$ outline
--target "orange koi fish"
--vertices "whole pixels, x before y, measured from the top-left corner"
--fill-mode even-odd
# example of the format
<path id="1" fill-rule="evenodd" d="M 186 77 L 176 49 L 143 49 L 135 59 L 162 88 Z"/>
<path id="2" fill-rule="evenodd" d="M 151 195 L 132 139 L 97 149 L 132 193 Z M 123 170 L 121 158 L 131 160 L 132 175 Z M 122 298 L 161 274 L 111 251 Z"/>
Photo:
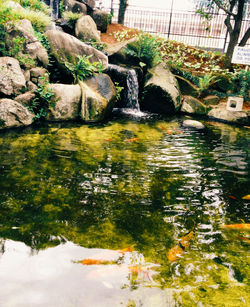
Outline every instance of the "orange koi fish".
<path id="1" fill-rule="evenodd" d="M 123 249 L 117 250 L 118 253 L 122 253 L 123 254 L 127 252 L 132 252 L 133 251 L 133 247 L 131 246 Z"/>
<path id="2" fill-rule="evenodd" d="M 225 229 L 233 229 L 237 230 L 235 229 L 244 230 L 250 230 L 250 224 L 233 224 L 229 225 L 221 225 L 220 228 Z"/>
<path id="3" fill-rule="evenodd" d="M 168 260 L 170 261 L 174 261 L 181 257 L 184 252 L 190 245 L 190 241 L 193 239 L 194 235 L 194 231 L 190 231 L 187 235 L 181 238 L 178 244 L 171 249 L 170 250 L 168 253 Z"/>
<path id="4" fill-rule="evenodd" d="M 111 138 L 105 140 L 106 142 L 110 142 L 114 140 Z"/>
<path id="5" fill-rule="evenodd" d="M 104 265 L 113 264 L 117 264 L 117 262 L 116 261 L 112 261 L 97 259 L 84 259 L 84 260 L 79 262 L 83 265 Z"/>
<path id="6" fill-rule="evenodd" d="M 125 139 L 124 142 L 135 142 L 139 140 L 138 138 L 132 138 L 128 139 Z"/>
<path id="7" fill-rule="evenodd" d="M 246 195 L 241 198 L 245 200 L 250 200 L 250 194 Z"/>
<path id="8" fill-rule="evenodd" d="M 250 243 L 250 239 L 246 238 L 247 237 L 242 237 L 238 236 L 237 238 L 246 242 L 249 244 Z"/>
<path id="9" fill-rule="evenodd" d="M 234 196 L 230 195 L 228 197 L 235 200 L 238 199 Z"/>
<path id="10" fill-rule="evenodd" d="M 166 130 L 166 127 L 162 126 L 160 126 L 158 127 L 162 130 Z"/>
<path id="11" fill-rule="evenodd" d="M 168 134 L 172 134 L 172 130 L 168 130 L 167 132 Z"/>

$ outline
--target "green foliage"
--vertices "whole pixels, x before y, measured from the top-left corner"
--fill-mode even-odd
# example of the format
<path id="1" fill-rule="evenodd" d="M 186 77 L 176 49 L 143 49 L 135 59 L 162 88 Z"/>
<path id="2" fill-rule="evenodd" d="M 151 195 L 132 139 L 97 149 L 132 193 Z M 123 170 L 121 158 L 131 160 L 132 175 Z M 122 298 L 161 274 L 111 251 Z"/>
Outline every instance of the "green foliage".
<path id="1" fill-rule="evenodd" d="M 44 13 L 48 15 L 50 15 L 51 11 L 49 6 L 44 3 L 43 1 L 39 0 L 15 0 L 15 2 L 19 3 L 22 7 L 27 8 L 29 8 L 35 11 L 39 11 Z"/>
<path id="2" fill-rule="evenodd" d="M 69 26 L 73 29 L 75 28 L 75 25 L 77 21 L 82 15 L 79 13 L 74 13 L 70 11 L 64 11 L 62 15 L 63 17 L 67 22 Z"/>
<path id="3" fill-rule="evenodd" d="M 64 5 L 64 1 L 60 1 L 59 6 L 60 15 L 62 16 L 65 9 Z"/>
<path id="4" fill-rule="evenodd" d="M 121 93 L 124 88 L 125 87 L 120 86 L 119 83 L 119 82 L 115 82 L 116 94 L 116 101 L 119 101 L 121 97 Z"/>
<path id="5" fill-rule="evenodd" d="M 43 35 L 45 34 L 38 31 L 34 31 L 36 38 L 40 41 L 43 46 L 47 51 L 49 54 L 50 50 L 50 46 L 49 41 L 45 35 Z"/>
<path id="6" fill-rule="evenodd" d="M 248 96 L 248 92 L 250 88 L 250 72 L 248 71 L 240 70 L 239 72 L 235 73 L 232 79 L 233 84 L 234 88 L 233 90 L 236 95 L 241 96 L 243 97 L 245 101 L 250 100 L 250 99 Z"/>
<path id="7" fill-rule="evenodd" d="M 45 82 L 40 83 L 35 91 L 36 95 L 36 96 L 32 101 L 28 108 L 31 111 L 35 114 L 35 118 L 40 119 L 45 118 L 47 114 L 47 111 L 49 107 L 50 106 L 54 107 L 54 105 L 51 101 L 51 98 L 55 96 L 51 88 L 48 87 L 49 83 L 49 81 Z M 44 80 L 44 77 L 40 77 L 41 80 Z"/>
<path id="8" fill-rule="evenodd" d="M 76 83 L 78 79 L 83 80 L 91 76 L 95 73 L 101 73 L 103 69 L 103 67 L 101 63 L 99 62 L 95 62 L 91 63 L 89 59 L 93 56 L 92 55 L 88 56 L 84 55 L 82 56 L 78 56 L 78 60 L 76 64 L 65 62 L 65 65 L 68 70 L 72 75 L 74 79 L 75 84 Z"/>
<path id="9" fill-rule="evenodd" d="M 91 45 L 91 46 L 100 51 L 103 51 L 104 49 L 105 44 L 101 43 L 96 41 L 96 39 L 90 39 L 89 42 Z"/>
<path id="10" fill-rule="evenodd" d="M 198 77 L 192 75 L 192 73 L 184 71 L 181 70 L 175 67 L 171 67 L 171 72 L 176 75 L 180 76 L 186 79 L 192 83 L 197 86 L 199 86 L 199 78 L 196 78 Z"/>
<path id="11" fill-rule="evenodd" d="M 156 65 L 162 61 L 162 58 L 161 53 L 159 48 L 160 44 L 160 42 L 154 37 L 148 34 L 144 33 L 143 33 L 139 35 L 139 38 L 137 42 L 128 44 L 126 49 L 125 52 L 133 57 L 139 58 L 139 62 L 145 63 L 149 68 L 150 68 Z"/>
<path id="12" fill-rule="evenodd" d="M 114 15 L 114 13 L 112 10 L 108 15 L 108 23 L 111 24 L 112 23 L 112 19 Z"/>
<path id="13" fill-rule="evenodd" d="M 18 15 L 20 19 L 27 19 L 31 22 L 33 26 L 36 31 L 43 32 L 45 28 L 51 25 L 51 20 L 50 16 L 49 16 L 44 13 L 39 11 L 35 11 L 31 9 L 27 8 L 27 9 L 19 11 L 18 10 Z"/>
<path id="14" fill-rule="evenodd" d="M 215 82 L 216 76 L 209 75 L 205 75 L 201 77 L 199 77 L 199 88 L 201 92 L 205 91 L 206 90 Z"/>

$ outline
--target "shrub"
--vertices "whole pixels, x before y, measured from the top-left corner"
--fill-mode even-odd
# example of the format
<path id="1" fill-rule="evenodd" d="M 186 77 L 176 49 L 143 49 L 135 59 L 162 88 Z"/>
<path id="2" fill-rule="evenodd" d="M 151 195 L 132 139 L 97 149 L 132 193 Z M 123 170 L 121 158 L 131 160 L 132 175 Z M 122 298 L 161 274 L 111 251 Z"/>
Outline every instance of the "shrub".
<path id="1" fill-rule="evenodd" d="M 15 0 L 15 2 L 19 3 L 22 7 L 27 8 L 29 8 L 35 11 L 39 11 L 45 13 L 47 15 L 51 15 L 51 11 L 50 7 L 43 2 L 44 1 L 38 0 Z"/>
<path id="2" fill-rule="evenodd" d="M 26 9 L 22 11 L 18 11 L 18 15 L 20 19 L 27 19 L 31 22 L 33 26 L 36 31 L 43 32 L 45 28 L 51 25 L 51 17 L 42 12 L 36 11 L 26 8 Z"/>
<path id="3" fill-rule="evenodd" d="M 67 22 L 70 28 L 71 27 L 73 30 L 75 27 L 75 25 L 77 21 L 81 16 L 81 14 L 79 13 L 74 13 L 70 11 L 64 11 L 62 15 L 63 17 Z"/>
<path id="4" fill-rule="evenodd" d="M 141 66 L 145 65 L 150 68 L 161 62 L 162 60 L 160 49 L 159 50 L 160 43 L 157 39 L 148 34 L 143 33 L 139 35 L 139 37 L 138 41 L 133 43 L 128 44 L 126 49 L 125 50 L 126 54 L 139 59 Z"/>
<path id="5" fill-rule="evenodd" d="M 102 64 L 99 62 L 95 62 L 91 63 L 90 60 L 89 60 L 92 55 L 88 56 L 84 55 L 82 56 L 78 56 L 78 60 L 76 64 L 71 64 L 73 63 L 66 62 L 65 65 L 69 72 L 73 75 L 74 79 L 74 82 L 77 82 L 78 79 L 83 80 L 97 72 L 100 73 L 102 72 L 103 68 Z"/>

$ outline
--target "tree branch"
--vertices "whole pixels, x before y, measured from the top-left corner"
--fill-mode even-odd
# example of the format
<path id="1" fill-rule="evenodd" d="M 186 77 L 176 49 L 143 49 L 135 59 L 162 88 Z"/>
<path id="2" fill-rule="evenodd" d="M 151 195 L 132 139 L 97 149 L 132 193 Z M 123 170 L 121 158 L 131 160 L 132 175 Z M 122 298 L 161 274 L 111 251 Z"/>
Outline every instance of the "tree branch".
<path id="1" fill-rule="evenodd" d="M 233 6 L 232 8 L 232 5 L 230 7 L 231 10 L 226 9 L 220 2 L 219 0 L 213 0 L 217 6 L 221 9 L 227 14 L 231 16 L 235 16 L 237 15 L 233 13 L 232 10 L 233 9 L 234 5 Z"/>
<path id="2" fill-rule="evenodd" d="M 248 29 L 241 40 L 239 44 L 239 46 L 244 47 L 246 45 L 248 38 L 249 40 L 250 34 L 250 26 Z"/>

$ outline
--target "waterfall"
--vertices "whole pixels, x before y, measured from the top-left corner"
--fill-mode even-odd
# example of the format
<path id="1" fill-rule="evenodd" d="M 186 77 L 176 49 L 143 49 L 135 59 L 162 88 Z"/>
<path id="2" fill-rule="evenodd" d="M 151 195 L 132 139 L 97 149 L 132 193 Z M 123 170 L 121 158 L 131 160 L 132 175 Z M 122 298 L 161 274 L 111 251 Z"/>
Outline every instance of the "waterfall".
<path id="1" fill-rule="evenodd" d="M 121 106 L 122 110 L 127 111 L 129 110 L 135 112 L 140 112 L 140 108 L 138 100 L 139 88 L 138 80 L 137 75 L 135 70 L 130 68 L 125 68 L 117 65 L 111 64 L 109 64 L 107 73 L 108 73 L 112 80 L 119 83 L 119 86 L 123 86 L 124 90 L 122 94 L 122 99 Z"/>
<path id="2" fill-rule="evenodd" d="M 60 0 L 43 0 L 43 2 L 44 2 L 49 6 L 50 6 L 52 13 L 52 18 L 53 20 L 57 20 L 60 16 L 60 11 L 59 7 L 60 3 Z"/>
<path id="3" fill-rule="evenodd" d="M 138 100 L 139 88 L 138 79 L 136 73 L 134 69 L 129 69 L 127 73 L 127 102 L 125 107 L 130 109 L 134 109 L 136 111 L 140 111 L 140 108 Z"/>

